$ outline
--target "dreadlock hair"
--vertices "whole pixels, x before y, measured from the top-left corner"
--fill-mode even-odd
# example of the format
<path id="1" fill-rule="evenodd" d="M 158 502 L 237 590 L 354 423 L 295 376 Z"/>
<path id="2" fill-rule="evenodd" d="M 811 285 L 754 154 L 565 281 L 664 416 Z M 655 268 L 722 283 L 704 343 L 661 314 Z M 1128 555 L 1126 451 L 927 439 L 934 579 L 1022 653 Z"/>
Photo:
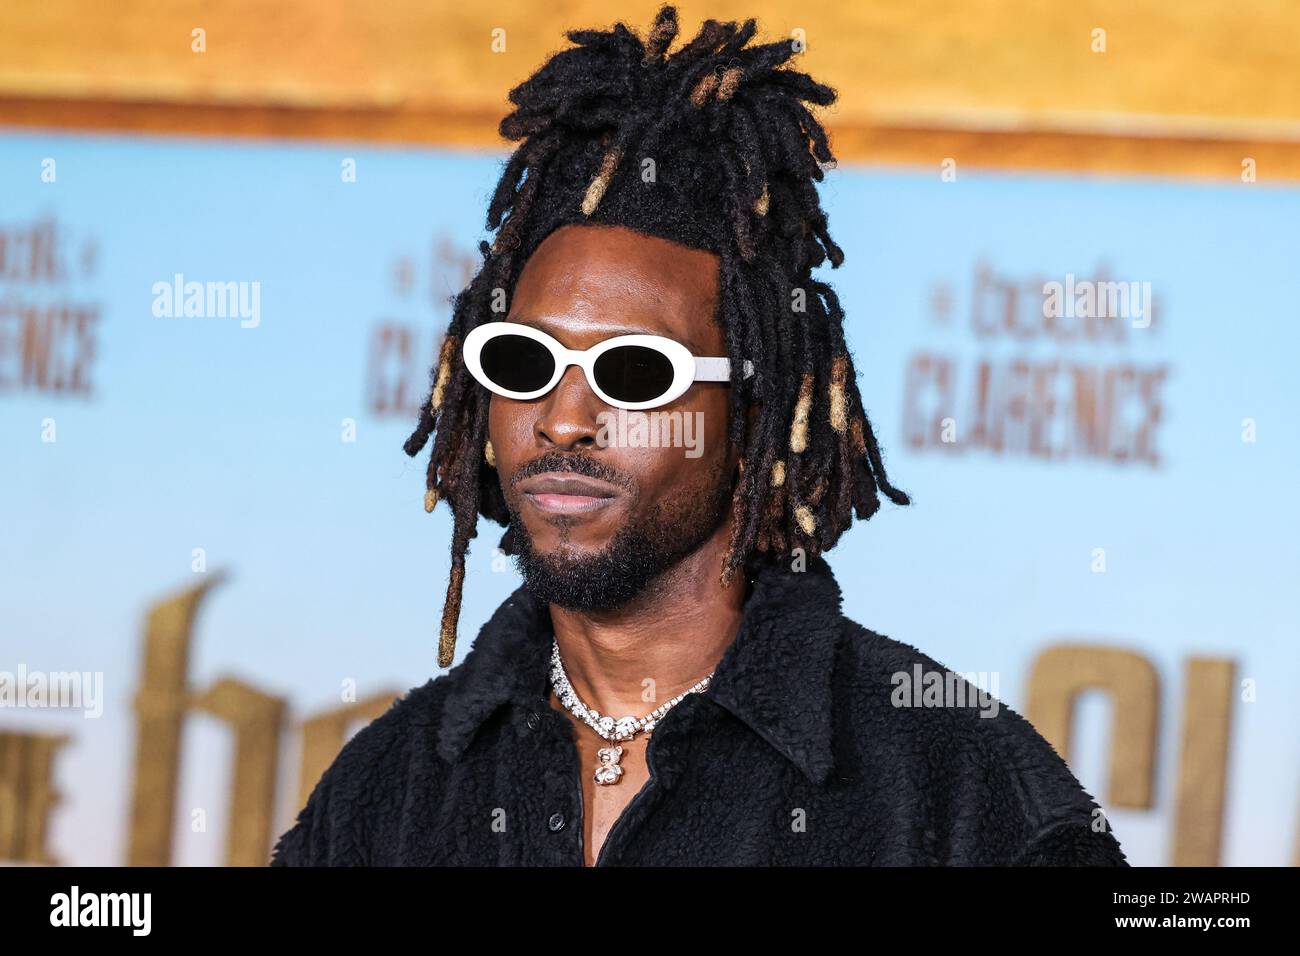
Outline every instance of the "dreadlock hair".
<path id="1" fill-rule="evenodd" d="M 470 377 L 458 350 L 467 332 L 484 322 L 502 319 L 503 304 L 529 255 L 552 231 L 566 224 L 620 225 L 715 253 L 721 261 L 718 312 L 733 370 L 728 438 L 739 451 L 740 466 L 732 501 L 732 532 L 720 575 L 725 586 L 742 566 L 795 552 L 817 554 L 832 547 L 856 517 L 868 520 L 878 509 L 880 492 L 900 506 L 911 499 L 888 482 L 877 441 L 861 399 L 843 331 L 843 311 L 831 286 L 812 277 L 811 271 L 826 260 L 838 268 L 844 255 L 830 237 L 815 185 L 834 161 L 824 130 L 804 103 L 827 106 L 837 98 L 834 90 L 782 65 L 796 52 L 790 41 L 748 46 L 757 25 L 705 20 L 695 38 L 669 54 L 679 29 L 675 8 L 663 6 L 644 41 L 620 22 L 607 31 L 573 30 L 566 35 L 577 46 L 558 52 L 508 95 L 515 108 L 500 123 L 502 137 L 521 142 L 507 161 L 488 208 L 487 226 L 496 239 L 478 245 L 484 262 L 467 287 L 454 297 L 452 318 L 431 376 L 431 391 L 404 449 L 415 457 L 433 437 L 426 481 L 426 511 L 447 500 L 453 514 L 452 565 L 440 631 L 438 666 L 452 664 L 469 540 L 475 536 L 478 514 L 507 527 L 510 520 L 486 432 L 490 394 Z M 513 529 L 508 528 L 500 547 L 512 554 Z M 754 363 L 751 377 L 741 376 L 744 360 Z"/>

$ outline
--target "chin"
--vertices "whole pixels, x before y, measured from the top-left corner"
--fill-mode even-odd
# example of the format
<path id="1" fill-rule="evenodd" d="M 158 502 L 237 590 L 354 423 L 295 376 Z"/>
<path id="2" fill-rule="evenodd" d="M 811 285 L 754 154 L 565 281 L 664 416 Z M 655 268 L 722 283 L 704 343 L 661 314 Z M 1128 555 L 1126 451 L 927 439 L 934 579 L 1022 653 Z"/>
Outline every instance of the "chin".
<path id="1" fill-rule="evenodd" d="M 599 554 L 599 550 L 559 543 L 540 542 L 531 551 L 533 560 L 556 571 L 564 571 L 581 567 L 585 563 L 596 559 Z"/>
<path id="2" fill-rule="evenodd" d="M 555 605 L 577 611 L 599 611 L 616 609 L 638 595 L 662 568 L 664 556 L 644 552 L 625 537 L 603 541 L 590 546 L 576 545 L 572 542 L 549 543 L 532 539 L 515 557 L 526 587 L 537 596 Z"/>
<path id="3" fill-rule="evenodd" d="M 539 522 L 540 527 L 527 527 L 527 533 L 533 553 L 540 559 L 552 563 L 571 563 L 594 559 L 607 552 L 617 537 L 618 528 L 595 527 L 592 522 L 552 521 Z"/>

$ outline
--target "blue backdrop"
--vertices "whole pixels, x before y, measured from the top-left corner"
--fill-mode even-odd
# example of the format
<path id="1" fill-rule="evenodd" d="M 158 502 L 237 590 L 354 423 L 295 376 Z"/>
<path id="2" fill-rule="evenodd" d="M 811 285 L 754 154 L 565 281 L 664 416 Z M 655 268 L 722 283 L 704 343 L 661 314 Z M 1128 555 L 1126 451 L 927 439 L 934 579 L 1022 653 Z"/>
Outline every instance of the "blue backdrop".
<path id="1" fill-rule="evenodd" d="M 162 595 L 195 583 L 195 549 L 231 577 L 204 605 L 190 671 L 197 686 L 230 672 L 289 697 L 295 718 L 336 706 L 344 679 L 366 691 L 417 686 L 435 672 L 435 631 L 448 565 L 449 515 L 422 511 L 424 463 L 401 452 L 453 294 L 467 278 L 502 157 L 352 146 L 231 145 L 179 140 L 7 135 L 0 143 L 0 669 L 103 671 L 104 715 L 0 708 L 0 729 L 70 733 L 55 770 L 65 801 L 54 811 L 49 845 L 62 862 L 111 865 L 124 861 L 143 610 Z M 1134 864 L 1169 860 L 1186 658 L 1230 658 L 1253 691 L 1234 703 L 1223 853 L 1225 864 L 1290 864 L 1295 850 L 1300 774 L 1300 654 L 1296 653 L 1300 537 L 1297 347 L 1300 192 L 1294 188 L 965 173 L 945 182 L 936 170 L 833 170 L 822 192 L 846 265 L 823 272 L 844 301 L 864 399 L 877 426 L 892 479 L 916 499 L 855 528 L 831 557 L 852 617 L 961 671 L 996 672 L 1000 699 L 1023 711 L 1029 665 L 1042 647 L 1072 639 L 1135 650 L 1157 665 L 1163 695 L 1154 808 L 1107 812 Z M 221 860 L 230 740 L 214 719 L 197 717 L 187 731 L 181 807 L 209 808 L 208 833 L 176 821 L 179 863 Z M 1042 283 L 1067 277 L 1148 282 L 1156 308 L 1150 325 L 1043 320 Z M 259 295 L 259 319 L 156 316 L 154 286 L 183 281 L 243 283 Z M 518 578 L 491 561 L 497 534 L 481 534 L 471 555 L 459 653 Z M 1104 699 L 1087 696 L 1080 709 L 1071 766 L 1104 807 L 1111 720 Z M 296 808 L 296 756 L 288 736 L 277 817 L 286 828 Z"/>

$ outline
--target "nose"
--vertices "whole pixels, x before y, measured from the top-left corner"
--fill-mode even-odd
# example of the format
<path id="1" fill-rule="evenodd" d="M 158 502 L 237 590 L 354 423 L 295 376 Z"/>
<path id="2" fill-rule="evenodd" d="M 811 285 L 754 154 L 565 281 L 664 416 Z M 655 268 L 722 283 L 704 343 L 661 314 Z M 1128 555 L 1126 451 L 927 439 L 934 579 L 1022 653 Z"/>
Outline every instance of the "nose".
<path id="1" fill-rule="evenodd" d="M 567 369 L 557 386 L 539 400 L 532 432 L 539 447 L 546 449 L 575 450 L 590 450 L 596 448 L 599 429 L 598 414 L 606 406 L 591 389 L 581 368 L 574 364 Z"/>

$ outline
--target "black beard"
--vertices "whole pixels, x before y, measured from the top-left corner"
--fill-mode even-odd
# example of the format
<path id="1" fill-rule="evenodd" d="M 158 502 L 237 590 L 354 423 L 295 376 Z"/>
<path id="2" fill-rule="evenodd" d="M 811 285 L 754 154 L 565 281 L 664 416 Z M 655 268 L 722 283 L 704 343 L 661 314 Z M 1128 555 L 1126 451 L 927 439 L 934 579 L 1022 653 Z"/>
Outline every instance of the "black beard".
<path id="1" fill-rule="evenodd" d="M 609 611 L 623 606 L 642 593 L 654 580 L 705 544 L 725 519 L 730 501 L 730 490 L 721 473 L 713 475 L 713 488 L 703 490 L 691 488 L 652 509 L 641 521 L 633 520 L 624 525 L 602 551 L 588 556 L 538 554 L 518 512 L 510 505 L 512 556 L 524 580 L 524 586 L 540 599 L 560 607 L 581 611 Z"/>

